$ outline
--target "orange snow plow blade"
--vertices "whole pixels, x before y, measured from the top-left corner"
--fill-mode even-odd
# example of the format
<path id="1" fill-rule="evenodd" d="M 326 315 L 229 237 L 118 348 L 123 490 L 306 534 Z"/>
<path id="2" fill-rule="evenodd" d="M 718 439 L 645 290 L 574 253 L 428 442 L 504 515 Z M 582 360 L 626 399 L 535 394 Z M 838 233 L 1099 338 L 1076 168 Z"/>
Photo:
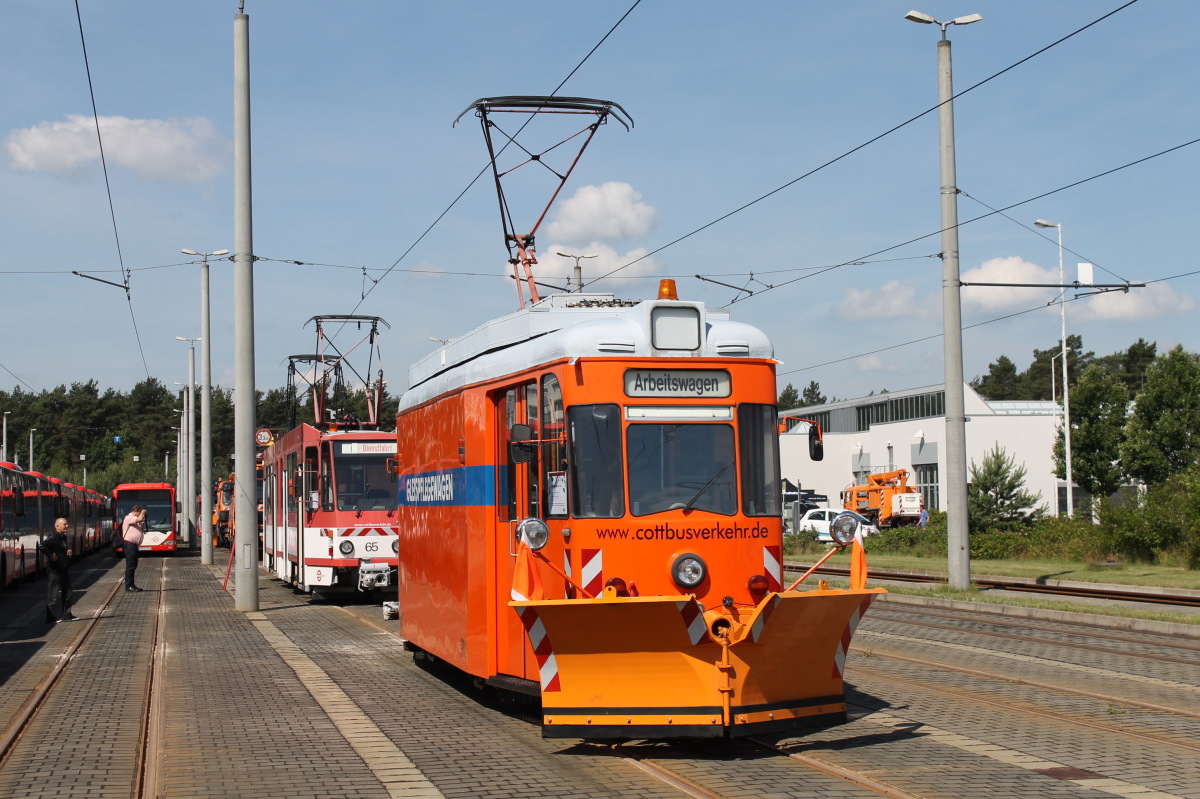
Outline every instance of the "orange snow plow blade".
<path id="1" fill-rule="evenodd" d="M 522 618 L 541 670 L 543 737 L 614 738 L 731 737 L 838 723 L 846 719 L 841 671 L 855 625 L 875 597 L 886 592 L 884 588 L 850 590 L 825 589 L 771 593 L 757 607 L 705 612 L 691 596 L 641 597 L 509 602 Z"/>

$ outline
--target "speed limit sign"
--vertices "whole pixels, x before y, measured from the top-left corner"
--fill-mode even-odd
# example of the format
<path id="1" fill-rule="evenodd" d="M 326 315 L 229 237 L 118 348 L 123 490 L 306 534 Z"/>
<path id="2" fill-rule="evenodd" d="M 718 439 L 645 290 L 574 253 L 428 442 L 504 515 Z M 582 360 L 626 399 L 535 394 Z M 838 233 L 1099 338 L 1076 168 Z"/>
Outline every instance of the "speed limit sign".
<path id="1" fill-rule="evenodd" d="M 256 443 L 260 446 L 269 446 L 273 441 L 273 436 L 270 430 L 266 429 L 260 429 L 256 431 L 255 438 Z"/>

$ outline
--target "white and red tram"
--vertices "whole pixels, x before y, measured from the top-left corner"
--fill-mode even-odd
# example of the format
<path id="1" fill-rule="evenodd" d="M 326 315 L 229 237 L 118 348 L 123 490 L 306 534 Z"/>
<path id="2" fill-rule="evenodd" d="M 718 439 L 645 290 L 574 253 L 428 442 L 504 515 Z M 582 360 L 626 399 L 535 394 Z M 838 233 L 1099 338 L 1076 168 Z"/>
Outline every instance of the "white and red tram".
<path id="1" fill-rule="evenodd" d="M 398 547 L 394 485 L 389 479 L 388 460 L 396 457 L 395 433 L 365 430 L 323 431 L 304 423 L 282 436 L 264 451 L 263 564 L 280 579 L 308 592 L 331 593 L 336 591 L 381 589 L 395 584 Z"/>

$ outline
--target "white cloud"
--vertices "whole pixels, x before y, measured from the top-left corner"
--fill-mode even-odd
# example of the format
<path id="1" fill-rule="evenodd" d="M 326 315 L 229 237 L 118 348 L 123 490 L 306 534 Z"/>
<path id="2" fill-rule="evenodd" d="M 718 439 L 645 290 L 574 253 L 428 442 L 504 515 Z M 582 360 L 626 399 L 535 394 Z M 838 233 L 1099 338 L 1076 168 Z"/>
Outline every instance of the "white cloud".
<path id="1" fill-rule="evenodd" d="M 1078 321 L 1134 321 L 1183 315 L 1195 311 L 1197 304 L 1193 297 L 1186 293 L 1177 293 L 1167 283 L 1159 282 L 1150 284 L 1143 288 L 1132 288 L 1127 292 L 1113 291 L 1091 296 L 1068 305 L 1068 314 Z M 1072 290 L 1068 290 L 1068 298 L 1073 296 Z"/>
<path id="2" fill-rule="evenodd" d="M 1059 294 L 1058 288 L 1014 288 L 987 286 L 966 286 L 961 291 L 962 305 L 964 313 L 972 311 L 990 313 L 1020 310 L 1055 301 Z M 960 280 L 965 283 L 979 282 L 1012 284 L 1019 283 L 1060 284 L 1057 268 L 1046 269 L 1015 256 L 988 259 L 981 266 L 961 273 Z"/>
<path id="3" fill-rule="evenodd" d="M 576 261 L 574 257 L 564 257 L 557 254 L 561 252 L 576 255 L 595 255 L 595 258 L 580 258 L 579 263 L 584 284 L 620 269 L 614 276 L 626 280 L 661 272 L 661 266 L 654 258 L 644 258 L 647 248 L 637 248 L 621 253 L 609 245 L 595 240 L 585 246 L 554 244 L 544 249 L 540 247 L 538 254 L 539 264 L 534 268 L 535 276 L 541 279 L 548 279 L 554 282 L 562 282 L 572 277 Z M 607 288 L 595 287 L 600 291 L 614 291 L 611 284 Z M 626 268 L 621 269 L 639 258 L 643 259 Z"/>
<path id="4" fill-rule="evenodd" d="M 645 235 L 654 228 L 657 222 L 657 209 L 642 202 L 642 194 L 625 182 L 608 182 L 598 186 L 583 186 L 558 206 L 554 221 L 547 226 L 546 235 L 571 242 L 579 242 L 592 240 L 613 241 Z"/>
<path id="5" fill-rule="evenodd" d="M 204 118 L 158 120 L 117 117 L 99 117 L 99 126 L 104 145 L 105 158 L 108 165 L 125 167 L 146 180 L 174 182 L 202 183 L 225 171 L 228 165 L 231 144 L 216 133 L 211 122 Z M 63 178 L 76 179 L 94 170 L 100 154 L 93 117 L 69 115 L 66 121 L 40 123 L 32 127 L 11 132 L 3 141 L 12 168 L 26 172 L 46 172 Z"/>
<path id="6" fill-rule="evenodd" d="M 834 308 L 835 315 L 842 319 L 881 318 L 898 318 L 929 317 L 932 310 L 927 300 L 919 300 L 915 286 L 898 280 L 892 280 L 876 288 L 848 288 L 845 293 L 845 299 Z"/>
<path id="7" fill-rule="evenodd" d="M 852 369 L 858 372 L 895 372 L 907 370 L 907 361 L 903 358 L 885 358 L 879 355 L 867 355 L 854 359 Z"/>

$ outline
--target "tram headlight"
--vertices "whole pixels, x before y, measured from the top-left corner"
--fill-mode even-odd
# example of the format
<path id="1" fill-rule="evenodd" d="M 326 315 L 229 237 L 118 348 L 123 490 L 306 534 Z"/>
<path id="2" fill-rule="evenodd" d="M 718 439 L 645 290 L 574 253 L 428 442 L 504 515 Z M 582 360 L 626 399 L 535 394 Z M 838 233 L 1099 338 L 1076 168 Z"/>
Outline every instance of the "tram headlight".
<path id="1" fill-rule="evenodd" d="M 858 517 L 850 513 L 841 513 L 830 524 L 830 535 L 838 545 L 843 546 L 850 544 L 859 530 L 860 524 Z"/>
<path id="2" fill-rule="evenodd" d="M 673 580 L 681 589 L 692 590 L 699 586 L 703 581 L 706 575 L 706 567 L 704 561 L 697 555 L 689 553 L 684 553 L 675 558 L 671 570 Z"/>
<path id="3" fill-rule="evenodd" d="M 354 550 L 354 546 L 352 541 L 345 539 L 339 545 L 339 551 L 344 555 L 348 556 L 352 554 Z"/>
<path id="4" fill-rule="evenodd" d="M 391 548 L 394 553 L 398 554 L 399 548 L 399 543 L 398 539 L 393 539 L 391 544 Z"/>
<path id="5" fill-rule="evenodd" d="M 535 517 L 530 517 L 518 523 L 516 531 L 519 539 L 524 541 L 532 550 L 537 551 L 543 548 L 548 542 L 550 534 L 549 528 L 545 521 Z"/>

